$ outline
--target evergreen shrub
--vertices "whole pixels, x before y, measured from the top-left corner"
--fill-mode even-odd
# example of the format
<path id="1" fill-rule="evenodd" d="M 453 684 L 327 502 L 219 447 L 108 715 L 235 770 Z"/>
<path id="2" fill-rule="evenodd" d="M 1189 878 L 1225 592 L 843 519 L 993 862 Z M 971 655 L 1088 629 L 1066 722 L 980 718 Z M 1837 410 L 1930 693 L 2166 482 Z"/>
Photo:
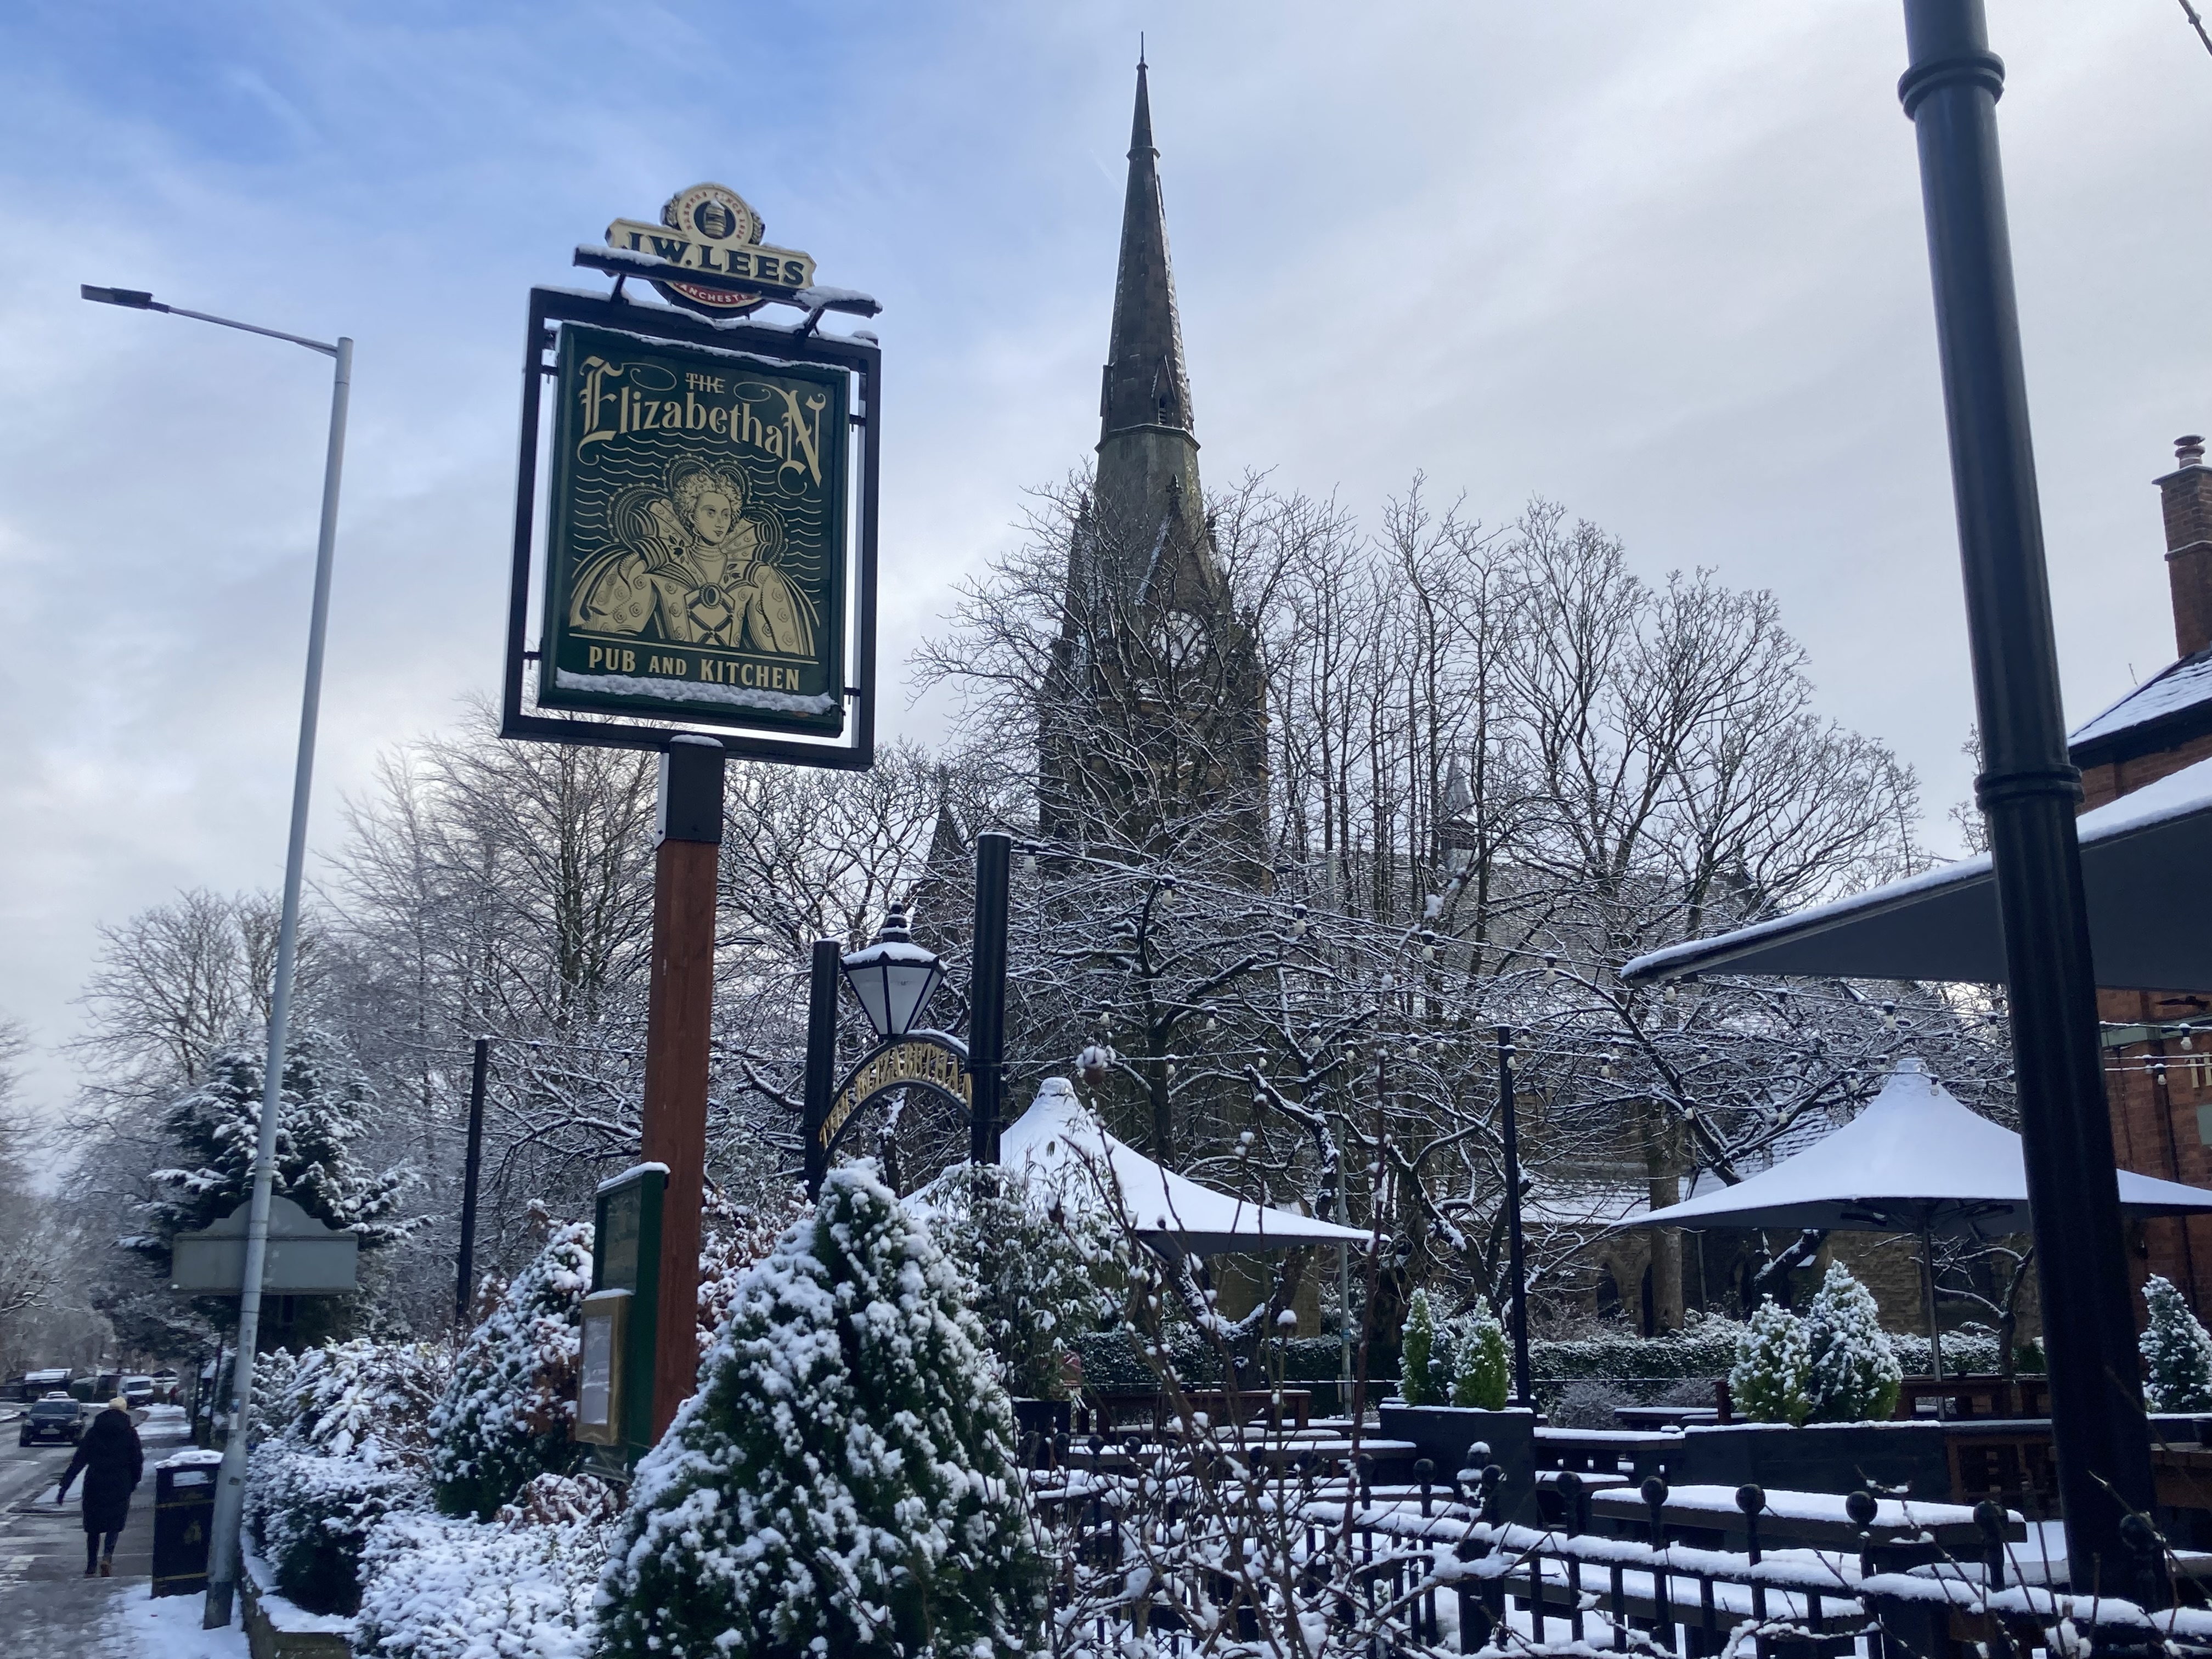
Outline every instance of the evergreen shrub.
<path id="1" fill-rule="evenodd" d="M 489 1520 L 536 1475 L 568 1469 L 575 1454 L 570 1437 L 579 1361 L 580 1304 L 590 1290 L 593 1228 L 589 1222 L 555 1226 L 544 1248 L 515 1277 L 460 1349 L 448 1384 L 429 1417 L 430 1467 L 441 1510 Z"/>
<path id="2" fill-rule="evenodd" d="M 2149 1315 L 2148 1324 L 2138 1340 L 2145 1370 L 2145 1394 L 2153 1409 L 2173 1413 L 2212 1411 L 2212 1337 L 2197 1319 L 2179 1289 L 2162 1276 L 2153 1275 L 2145 1285 L 2144 1295 Z"/>
<path id="3" fill-rule="evenodd" d="M 1417 1407 L 1445 1403 L 1449 1396 L 1449 1373 L 1437 1367 L 1441 1375 L 1432 1375 L 1431 1360 L 1436 1344 L 1436 1328 L 1426 1289 L 1416 1289 L 1410 1297 L 1401 1341 L 1401 1395 L 1407 1405 Z"/>
<path id="4" fill-rule="evenodd" d="M 1813 1354 L 1802 1321 L 1767 1297 L 1743 1328 L 1729 1378 L 1734 1408 L 1749 1421 L 1798 1425 L 1804 1422 L 1813 1403 L 1808 1392 Z"/>
<path id="5" fill-rule="evenodd" d="M 1879 1310 L 1872 1294 L 1838 1261 L 1831 1261 L 1822 1285 L 1809 1304 L 1802 1323 L 1810 1356 L 1808 1389 L 1811 1402 L 1808 1421 L 1849 1422 L 1889 1419 L 1896 1405 L 1904 1373 L 1894 1350 L 1879 1324 Z"/>
<path id="6" fill-rule="evenodd" d="M 1497 1410 L 1504 1409 L 1510 1392 L 1510 1360 L 1504 1329 L 1497 1319 L 1486 1310 L 1459 1323 L 1455 1334 L 1455 1358 L 1450 1386 L 1450 1403 L 1456 1407 Z"/>
<path id="7" fill-rule="evenodd" d="M 831 1171 L 814 1216 L 799 1223 L 737 1285 L 731 1316 L 702 1371 L 701 1386 L 637 1469 L 601 1587 L 601 1651 L 626 1659 L 734 1659 L 823 1654 L 1011 1659 L 1042 1648 L 1046 1583 L 1020 1508 L 1012 1414 L 958 1270 L 865 1163 Z"/>

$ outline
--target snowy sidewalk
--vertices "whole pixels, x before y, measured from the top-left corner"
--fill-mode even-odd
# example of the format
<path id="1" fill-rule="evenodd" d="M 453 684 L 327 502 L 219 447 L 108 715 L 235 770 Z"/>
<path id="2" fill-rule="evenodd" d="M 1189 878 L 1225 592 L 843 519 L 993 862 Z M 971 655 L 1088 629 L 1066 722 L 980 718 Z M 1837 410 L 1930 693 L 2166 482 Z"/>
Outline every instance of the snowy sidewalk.
<path id="1" fill-rule="evenodd" d="M 98 1646 L 72 1650 L 66 1659 L 248 1659 L 248 1644 L 242 1626 L 235 1615 L 229 1628 L 209 1632 L 200 1627 L 204 1600 L 198 1595 L 151 1596 L 150 1585 L 140 1583 L 125 1586 L 114 1595 L 102 1624 L 94 1636 Z"/>

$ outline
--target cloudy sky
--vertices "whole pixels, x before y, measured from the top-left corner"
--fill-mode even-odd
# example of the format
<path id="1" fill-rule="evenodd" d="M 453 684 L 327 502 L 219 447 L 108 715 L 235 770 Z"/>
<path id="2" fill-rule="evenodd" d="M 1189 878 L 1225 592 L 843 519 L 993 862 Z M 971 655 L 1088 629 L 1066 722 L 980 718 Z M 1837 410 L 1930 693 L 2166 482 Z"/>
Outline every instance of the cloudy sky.
<path id="1" fill-rule="evenodd" d="M 1138 32 L 1145 32 L 1205 469 L 1218 482 L 1250 465 L 1372 514 L 1418 468 L 1493 523 L 1540 493 L 1620 534 L 1645 573 L 1697 564 L 1778 593 L 1832 714 L 1891 744 L 1921 771 L 1935 823 L 1969 785 L 1958 748 L 1972 718 L 1911 131 L 1895 104 L 1902 25 L 1889 0 L 1474 0 L 1366 7 L 1234 0 L 1147 9 L 1120 3 L 276 3 L 17 0 L 0 14 L 0 179 L 14 232 L 0 282 L 0 583 L 13 618 L 0 672 L 0 997 L 46 1046 L 33 1090 L 57 1105 L 95 928 L 188 886 L 274 886 L 280 872 L 328 379 L 321 358 L 196 324 L 82 304 L 79 282 L 146 288 L 174 302 L 359 343 L 314 833 L 325 850 L 380 750 L 447 723 L 496 676 L 524 295 L 532 282 L 595 283 L 567 264 L 570 248 L 703 178 L 737 186 L 829 282 L 876 293 L 887 364 L 884 562 L 891 726 L 930 738 L 946 712 L 905 702 L 902 659 L 960 575 L 1009 540 L 1024 488 L 1059 476 L 1094 442 Z M 2084 718 L 2172 657 L 2154 490 L 2174 434 L 2212 423 L 2200 302 L 2212 233 L 2203 192 L 2212 64 L 2170 0 L 1991 0 L 2010 86 L 2000 111 L 2069 716 Z"/>

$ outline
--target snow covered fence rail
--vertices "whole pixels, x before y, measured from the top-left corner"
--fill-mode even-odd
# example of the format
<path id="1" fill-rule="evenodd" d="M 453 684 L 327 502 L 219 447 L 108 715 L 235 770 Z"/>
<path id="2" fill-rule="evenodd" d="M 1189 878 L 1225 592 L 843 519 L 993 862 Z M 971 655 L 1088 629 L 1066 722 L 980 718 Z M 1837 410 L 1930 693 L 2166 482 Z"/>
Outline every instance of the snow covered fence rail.
<path id="1" fill-rule="evenodd" d="M 1278 1571 L 1255 1571 L 1261 1550 L 1233 1524 L 1208 1526 L 1203 1484 L 1161 1463 L 1153 1480 L 1077 1469 L 1039 1477 L 1036 1495 L 1063 1545 L 1062 1628 L 1079 1619 L 1101 1652 L 1114 1651 L 1115 1626 L 1150 1634 L 1155 1652 L 1200 1651 L 1207 1620 L 1189 1618 L 1190 1598 L 1168 1595 L 1157 1543 L 1175 1538 L 1177 1562 L 1201 1583 L 1218 1632 L 1249 1638 L 1283 1623 L 1328 1632 L 1322 1653 L 1462 1654 L 1565 1644 L 1713 1659 L 1751 1652 L 1816 1659 L 1941 1659 L 1979 1649 L 1990 1656 L 2121 1651 L 2212 1656 L 2212 1616 L 2201 1588 L 2212 1559 L 2164 1553 L 2154 1531 L 2136 1531 L 2145 1579 L 2194 1604 L 2148 1612 L 2136 1601 L 2056 1591 L 2033 1581 L 2063 1569 L 2021 1547 L 2013 1519 L 1990 1504 L 1980 1514 L 1983 1550 L 1884 1571 L 1881 1534 L 1894 1502 L 1777 1493 L 1772 1512 L 1758 1488 L 1744 1489 L 1744 1516 L 1755 1525 L 1748 1550 L 1702 1548 L 1668 1539 L 1665 1483 L 1650 1483 L 1650 1540 L 1503 1523 L 1497 1470 L 1416 1489 L 1294 1487 L 1279 1474 L 1251 1489 L 1284 1544 Z M 1759 1516 L 1785 1532 L 1792 1510 L 1818 1500 L 1856 1522 L 1860 1547 L 1757 1548 Z M 1093 1594 L 1079 1594 L 1077 1563 L 1090 1570 Z M 1586 1528 L 1587 1507 L 1569 1509 Z"/>

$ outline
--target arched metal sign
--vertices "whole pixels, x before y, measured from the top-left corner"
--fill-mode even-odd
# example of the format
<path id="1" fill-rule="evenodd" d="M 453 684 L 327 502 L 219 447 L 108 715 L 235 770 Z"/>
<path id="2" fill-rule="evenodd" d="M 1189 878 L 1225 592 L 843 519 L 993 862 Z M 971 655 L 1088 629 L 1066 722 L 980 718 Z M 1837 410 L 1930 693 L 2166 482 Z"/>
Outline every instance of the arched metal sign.
<path id="1" fill-rule="evenodd" d="M 861 1060 L 846 1077 L 811 1137 L 816 1158 L 823 1167 L 854 1116 L 880 1097 L 902 1090 L 921 1090 L 955 1106 L 966 1119 L 973 1110 L 973 1083 L 966 1047 L 957 1039 L 938 1033 L 915 1033 L 881 1045 Z"/>

